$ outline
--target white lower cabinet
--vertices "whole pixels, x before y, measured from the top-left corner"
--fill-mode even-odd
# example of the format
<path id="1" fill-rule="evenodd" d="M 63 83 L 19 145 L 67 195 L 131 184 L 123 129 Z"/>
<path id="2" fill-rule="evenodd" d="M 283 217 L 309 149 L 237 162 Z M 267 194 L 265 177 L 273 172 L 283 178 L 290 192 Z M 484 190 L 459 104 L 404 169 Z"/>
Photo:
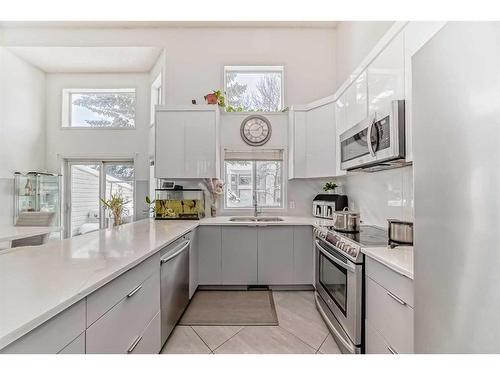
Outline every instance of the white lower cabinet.
<path id="1" fill-rule="evenodd" d="M 154 354 L 158 353 L 161 349 L 161 326 L 160 311 L 155 316 L 150 322 L 144 331 L 139 337 L 136 345 L 130 353 L 137 354 Z"/>
<path id="2" fill-rule="evenodd" d="M 312 226 L 293 226 L 293 273 L 292 280 L 293 284 L 314 285 L 314 253 L 312 229 Z"/>
<path id="3" fill-rule="evenodd" d="M 160 274 L 158 270 L 125 297 L 89 327 L 87 328 L 86 337 L 86 353 L 132 353 L 137 348 L 138 344 L 144 337 L 140 338 L 147 326 L 158 313 L 160 309 Z M 158 345 L 157 350 L 152 351 L 157 353 L 160 349 L 158 340 Z"/>
<path id="4" fill-rule="evenodd" d="M 219 285 L 222 283 L 221 270 L 221 255 L 222 235 L 220 226 L 199 226 L 197 229 L 197 244 L 198 274 L 197 281 L 199 285 Z"/>
<path id="5" fill-rule="evenodd" d="M 257 260 L 258 260 L 257 251 L 257 227 L 241 226 L 228 226 L 222 228 L 222 238 L 221 249 L 222 259 L 221 263 L 222 281 L 222 285 L 254 285 L 258 283 Z"/>
<path id="6" fill-rule="evenodd" d="M 85 354 L 85 333 L 83 333 L 80 335 L 74 340 L 60 351 L 58 354 Z"/>
<path id="7" fill-rule="evenodd" d="M 258 284 L 262 285 L 293 284 L 294 243 L 293 227 L 273 226 L 266 227 L 258 227 Z"/>
<path id="8" fill-rule="evenodd" d="M 85 313 L 86 307 L 85 300 L 81 300 L 25 335 L 20 338 L 1 350 L 0 353 L 5 354 L 54 354 L 58 353 L 70 344 L 85 331 Z"/>
<path id="9" fill-rule="evenodd" d="M 409 283 L 411 286 L 413 281 L 375 261 L 368 259 L 365 282 L 366 286 L 366 319 L 365 324 L 366 352 L 370 354 L 383 353 L 405 354 L 413 353 L 414 320 L 413 297 L 408 294 L 408 285 L 397 285 Z"/>

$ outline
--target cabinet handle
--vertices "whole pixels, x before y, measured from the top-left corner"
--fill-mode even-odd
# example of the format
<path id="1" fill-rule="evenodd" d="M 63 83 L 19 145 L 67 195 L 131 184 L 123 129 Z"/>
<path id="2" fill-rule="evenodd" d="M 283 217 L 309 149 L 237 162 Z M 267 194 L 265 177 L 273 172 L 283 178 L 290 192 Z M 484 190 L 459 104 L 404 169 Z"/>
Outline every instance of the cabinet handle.
<path id="1" fill-rule="evenodd" d="M 390 352 L 392 354 L 398 354 L 396 350 L 389 345 L 388 347 L 387 345 L 387 348 Z"/>
<path id="2" fill-rule="evenodd" d="M 387 294 L 397 302 L 402 305 L 407 305 L 407 303 L 392 293 L 388 291 Z"/>
<path id="3" fill-rule="evenodd" d="M 127 298 L 129 298 L 133 296 L 135 294 L 142 288 L 142 284 L 140 285 L 135 288 L 129 293 L 127 294 Z"/>
<path id="4" fill-rule="evenodd" d="M 132 353 L 136 347 L 142 339 L 142 336 L 138 336 L 130 346 L 127 351 L 127 353 Z"/>

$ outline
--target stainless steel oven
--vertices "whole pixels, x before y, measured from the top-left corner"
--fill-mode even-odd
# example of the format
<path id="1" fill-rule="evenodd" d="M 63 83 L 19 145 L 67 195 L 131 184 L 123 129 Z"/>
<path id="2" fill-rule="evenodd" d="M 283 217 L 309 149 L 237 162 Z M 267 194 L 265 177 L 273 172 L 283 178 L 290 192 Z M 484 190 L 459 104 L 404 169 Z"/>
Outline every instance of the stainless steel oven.
<path id="1" fill-rule="evenodd" d="M 394 100 L 388 108 L 378 113 L 373 114 L 367 119 L 357 124 L 340 135 L 340 145 L 341 169 L 346 170 L 363 169 L 367 171 L 372 171 L 405 165 L 405 111 L 404 100 Z"/>
<path id="2" fill-rule="evenodd" d="M 356 263 L 343 254 L 345 250 L 336 249 L 334 245 L 325 239 L 315 236 L 316 278 L 316 300 L 317 306 L 340 348 L 343 353 L 361 353 L 363 336 L 362 327 L 363 303 L 363 261 Z"/>

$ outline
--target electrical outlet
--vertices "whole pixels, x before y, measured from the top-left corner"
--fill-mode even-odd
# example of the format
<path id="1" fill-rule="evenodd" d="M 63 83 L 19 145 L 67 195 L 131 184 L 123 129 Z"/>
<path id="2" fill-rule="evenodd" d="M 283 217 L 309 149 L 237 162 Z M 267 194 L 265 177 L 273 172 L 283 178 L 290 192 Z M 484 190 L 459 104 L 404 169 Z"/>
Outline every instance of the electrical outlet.
<path id="1" fill-rule="evenodd" d="M 289 204 L 289 208 L 291 209 L 295 209 L 295 201 L 290 201 Z"/>

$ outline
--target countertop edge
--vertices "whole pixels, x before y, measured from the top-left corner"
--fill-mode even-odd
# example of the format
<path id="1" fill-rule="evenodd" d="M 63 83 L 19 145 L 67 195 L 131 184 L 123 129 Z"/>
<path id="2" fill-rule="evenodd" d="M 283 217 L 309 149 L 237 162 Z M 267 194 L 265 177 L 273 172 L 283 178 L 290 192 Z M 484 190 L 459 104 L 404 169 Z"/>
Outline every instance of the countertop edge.
<path id="1" fill-rule="evenodd" d="M 384 265 L 395 272 L 412 280 L 414 280 L 414 275 L 413 271 L 394 263 L 387 258 L 380 254 L 380 249 L 387 249 L 384 247 L 376 247 L 374 248 L 362 248 L 362 252 L 367 256 L 380 263 Z"/>

